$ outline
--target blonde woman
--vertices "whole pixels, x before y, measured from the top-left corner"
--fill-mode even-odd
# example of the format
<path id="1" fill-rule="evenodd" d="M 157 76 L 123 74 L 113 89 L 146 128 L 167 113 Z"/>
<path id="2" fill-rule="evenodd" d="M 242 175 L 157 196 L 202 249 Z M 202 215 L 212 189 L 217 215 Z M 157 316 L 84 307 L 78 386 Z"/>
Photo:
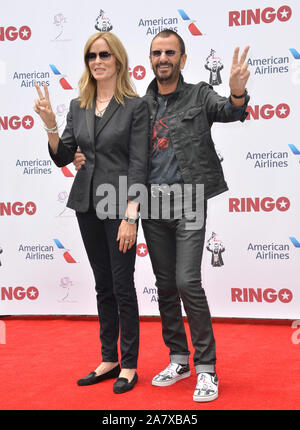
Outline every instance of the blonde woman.
<path id="1" fill-rule="evenodd" d="M 89 38 L 84 49 L 85 70 L 79 82 L 80 94 L 78 98 L 71 101 L 66 128 L 59 138 L 55 115 L 51 107 L 47 85 L 44 86 L 44 92 L 37 86 L 38 97 L 35 101 L 35 111 L 41 118 L 48 135 L 50 156 L 59 168 L 73 162 L 75 152 L 79 148 L 87 160 L 76 176 L 70 194 L 67 206 L 75 210 L 87 255 L 94 275 L 99 319 L 102 360 L 98 367 L 87 376 L 77 381 L 78 385 L 90 385 L 112 378 L 117 378 L 113 386 L 114 393 L 123 393 L 133 388 L 137 381 L 137 366 L 139 343 L 139 320 L 138 307 L 134 281 L 138 208 L 132 197 L 126 192 L 133 183 L 146 183 L 149 118 L 147 104 L 135 92 L 129 79 L 127 54 L 119 39 L 112 33 L 98 32 Z M 115 191 L 116 199 L 110 200 L 107 208 L 104 202 L 107 195 L 97 188 L 109 184 Z M 119 363 L 117 349 L 120 328 L 121 363 Z M 120 177 L 127 181 L 127 188 L 118 186 Z"/>

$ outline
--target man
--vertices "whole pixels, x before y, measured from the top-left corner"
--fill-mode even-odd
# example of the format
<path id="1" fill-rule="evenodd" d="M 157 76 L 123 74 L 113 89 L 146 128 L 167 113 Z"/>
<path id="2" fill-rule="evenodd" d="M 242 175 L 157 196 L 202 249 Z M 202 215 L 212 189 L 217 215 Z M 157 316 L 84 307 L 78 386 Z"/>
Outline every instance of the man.
<path id="1" fill-rule="evenodd" d="M 239 48 L 235 48 L 229 83 L 231 94 L 228 99 L 215 93 L 210 85 L 204 82 L 193 85 L 184 82 L 181 72 L 186 62 L 185 44 L 177 33 L 170 30 L 164 30 L 154 37 L 150 50 L 150 62 L 155 78 L 149 86 L 145 97 L 149 105 L 153 129 L 152 142 L 149 158 L 149 172 L 148 179 L 151 201 L 159 198 L 161 203 L 165 189 L 164 185 L 204 184 L 204 220 L 202 228 L 186 229 L 186 216 L 175 216 L 175 201 L 171 198 L 171 217 L 163 217 L 161 211 L 159 219 L 143 219 L 142 224 L 156 281 L 163 339 L 170 352 L 170 364 L 153 378 L 152 384 L 156 386 L 169 386 L 190 375 L 188 344 L 181 311 L 181 299 L 185 310 L 191 334 L 192 343 L 195 350 L 193 358 L 197 379 L 193 400 L 197 402 L 210 401 L 218 398 L 218 380 L 215 367 L 216 363 L 215 343 L 209 309 L 204 290 L 201 284 L 201 262 L 205 237 L 206 204 L 208 199 L 227 190 L 220 162 L 215 150 L 210 131 L 214 122 L 244 121 L 247 115 L 246 108 L 249 98 L 245 89 L 249 74 L 245 60 L 249 47 L 246 48 L 238 60 Z M 74 163 L 79 168 L 85 157 L 80 153 Z"/>

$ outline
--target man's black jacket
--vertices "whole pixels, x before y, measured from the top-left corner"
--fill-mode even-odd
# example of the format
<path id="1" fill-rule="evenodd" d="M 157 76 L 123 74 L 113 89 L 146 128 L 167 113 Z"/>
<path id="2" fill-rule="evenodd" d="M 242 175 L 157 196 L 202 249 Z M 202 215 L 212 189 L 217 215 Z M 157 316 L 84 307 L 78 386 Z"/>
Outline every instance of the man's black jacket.
<path id="1" fill-rule="evenodd" d="M 167 113 L 170 137 L 172 141 L 176 157 L 184 179 L 185 184 L 204 184 L 205 198 L 210 198 L 228 190 L 227 184 L 224 178 L 222 167 L 211 136 L 211 127 L 214 122 L 223 122 L 244 121 L 248 114 L 246 110 L 250 97 L 246 95 L 245 104 L 241 107 L 235 107 L 228 98 L 218 95 L 209 84 L 202 82 L 195 84 L 189 84 L 184 82 L 182 75 L 180 76 L 176 91 L 168 98 Z M 157 83 L 155 78 L 149 86 L 144 99 L 148 102 L 152 127 L 155 120 L 157 105 Z M 148 148 L 150 161 L 152 148 Z"/>

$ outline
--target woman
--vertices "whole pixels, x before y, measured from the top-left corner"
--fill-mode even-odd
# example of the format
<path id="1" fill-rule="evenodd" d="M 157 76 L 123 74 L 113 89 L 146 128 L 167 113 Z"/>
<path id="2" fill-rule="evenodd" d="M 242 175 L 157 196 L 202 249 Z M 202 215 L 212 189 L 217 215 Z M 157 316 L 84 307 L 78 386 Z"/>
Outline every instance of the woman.
<path id="1" fill-rule="evenodd" d="M 55 117 L 51 107 L 47 86 L 44 84 L 44 97 L 40 88 L 36 86 L 39 98 L 35 100 L 35 110 L 40 116 L 48 133 L 50 155 L 57 166 L 62 167 L 73 161 L 75 152 L 79 148 L 86 158 L 85 164 L 76 175 L 70 194 L 67 206 L 75 210 L 84 244 L 95 279 L 100 330 L 102 361 L 96 369 L 87 376 L 77 381 L 78 385 L 91 385 L 110 378 L 118 377 L 113 387 L 114 393 L 123 393 L 133 388 L 138 378 L 136 373 L 139 342 L 139 318 L 137 300 L 134 284 L 138 206 L 126 191 L 133 183 L 146 183 L 149 118 L 146 102 L 139 98 L 132 88 L 128 72 L 128 60 L 126 52 L 121 42 L 114 34 L 101 32 L 89 37 L 84 50 L 85 69 L 79 83 L 80 93 L 78 98 L 71 101 L 66 127 L 60 139 Z M 120 325 L 121 368 L 118 362 L 117 345 Z M 107 206 L 107 197 L 104 192 L 109 187 L 114 189 L 119 200 L 113 199 L 114 193 L 110 193 Z M 127 188 L 119 184 L 121 176 L 127 183 Z"/>

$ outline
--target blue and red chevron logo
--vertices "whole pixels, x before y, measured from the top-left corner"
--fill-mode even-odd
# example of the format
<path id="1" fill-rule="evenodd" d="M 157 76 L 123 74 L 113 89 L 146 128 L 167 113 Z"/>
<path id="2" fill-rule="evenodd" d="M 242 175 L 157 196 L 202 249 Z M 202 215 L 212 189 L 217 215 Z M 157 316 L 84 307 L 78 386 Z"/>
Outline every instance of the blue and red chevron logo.
<path id="1" fill-rule="evenodd" d="M 58 249 L 62 252 L 63 256 L 63 257 L 67 263 L 76 263 L 76 261 L 72 256 L 68 250 L 63 246 L 59 239 L 53 239 Z"/>
<path id="2" fill-rule="evenodd" d="M 293 144 L 288 144 L 288 145 L 295 156 L 296 155 L 300 155 L 300 150 Z"/>
<path id="3" fill-rule="evenodd" d="M 50 64 L 50 67 L 55 76 L 57 77 L 61 86 L 64 90 L 70 90 L 74 89 L 72 87 L 66 79 L 66 75 L 62 75 L 54 64 Z"/>
<path id="4" fill-rule="evenodd" d="M 295 48 L 291 48 L 289 49 L 291 53 L 296 60 L 299 60 L 300 58 L 300 54 Z"/>
<path id="5" fill-rule="evenodd" d="M 294 237 L 290 237 L 290 239 L 293 244 L 296 248 L 300 248 L 300 244 L 298 240 Z"/>
<path id="6" fill-rule="evenodd" d="M 67 177 L 72 177 L 73 179 L 74 175 L 67 166 L 65 166 L 61 168 L 61 170 L 64 176 Z"/>
<path id="7" fill-rule="evenodd" d="M 182 19 L 188 24 L 188 28 L 190 32 L 193 36 L 201 36 L 202 34 L 201 32 L 195 23 L 196 23 L 196 21 L 189 18 L 189 17 L 183 9 L 178 9 L 178 11 Z"/>
<path id="8" fill-rule="evenodd" d="M 288 145 L 292 152 L 295 156 L 298 156 L 300 155 L 300 150 L 293 144 L 288 144 Z M 300 165 L 300 161 L 299 156 L 298 159 Z"/>

